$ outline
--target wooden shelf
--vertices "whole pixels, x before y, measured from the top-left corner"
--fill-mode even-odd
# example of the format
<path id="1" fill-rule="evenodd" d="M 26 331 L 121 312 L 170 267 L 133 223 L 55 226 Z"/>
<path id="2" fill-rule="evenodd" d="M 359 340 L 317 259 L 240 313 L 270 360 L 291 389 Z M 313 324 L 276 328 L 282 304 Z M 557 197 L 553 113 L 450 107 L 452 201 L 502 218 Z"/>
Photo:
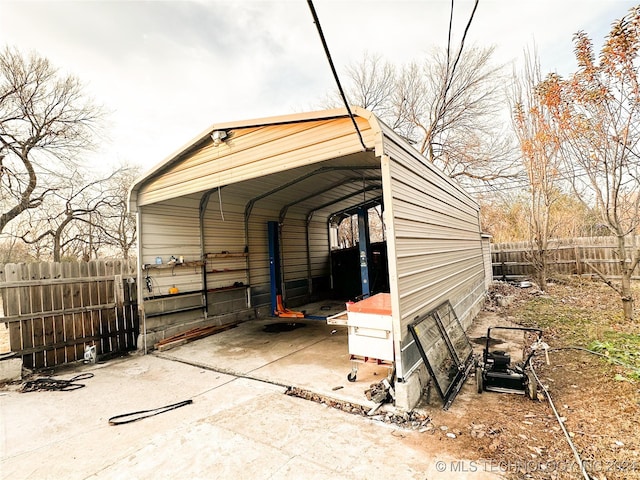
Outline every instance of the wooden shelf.
<path id="1" fill-rule="evenodd" d="M 245 268 L 234 268 L 230 269 L 215 269 L 209 270 L 205 273 L 209 274 L 222 273 L 242 272 L 246 272 L 248 270 Z"/>
<path id="2" fill-rule="evenodd" d="M 204 292 L 204 290 L 192 290 L 188 291 L 179 291 L 178 293 L 168 294 L 170 293 L 153 295 L 143 297 L 144 301 L 163 300 L 163 299 L 200 294 L 201 296 Z"/>
<path id="3" fill-rule="evenodd" d="M 207 264 L 213 266 L 216 264 L 215 261 L 217 259 L 236 258 L 245 258 L 249 255 L 247 253 L 219 252 L 221 253 L 206 253 L 207 260 Z M 237 273 L 242 272 L 246 273 L 249 269 L 245 267 L 236 267 L 230 268 L 211 268 L 206 271 L 207 274 L 214 274 Z M 238 261 L 232 262 L 230 263 L 237 265 Z"/>
<path id="4" fill-rule="evenodd" d="M 186 261 L 188 262 L 177 263 L 149 264 L 144 264 L 142 270 L 158 269 L 166 269 L 180 267 L 196 267 L 203 266 L 205 262 L 199 261 Z"/>
<path id="5" fill-rule="evenodd" d="M 239 253 L 225 252 L 222 252 L 218 253 L 207 253 L 204 255 L 208 258 L 218 258 L 247 257 L 249 253 Z"/>

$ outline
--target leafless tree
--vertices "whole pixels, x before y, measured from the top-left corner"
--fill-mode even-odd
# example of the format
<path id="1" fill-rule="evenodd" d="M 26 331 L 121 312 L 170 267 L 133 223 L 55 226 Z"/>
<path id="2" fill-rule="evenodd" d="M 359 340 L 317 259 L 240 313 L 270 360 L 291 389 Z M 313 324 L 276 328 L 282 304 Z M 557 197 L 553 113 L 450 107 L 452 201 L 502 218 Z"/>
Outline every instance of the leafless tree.
<path id="1" fill-rule="evenodd" d="M 107 186 L 109 193 L 109 201 L 101 210 L 100 222 L 99 226 L 101 239 L 103 244 L 117 250 L 120 256 L 126 259 L 130 258 L 131 252 L 136 243 L 136 217 L 128 212 L 128 189 L 141 172 L 139 167 L 122 166 L 109 180 Z"/>
<path id="2" fill-rule="evenodd" d="M 349 102 L 371 110 L 388 125 L 411 143 L 431 162 L 437 165 L 448 175 L 464 183 L 488 182 L 512 176 L 514 172 L 514 145 L 509 130 L 504 126 L 508 117 L 505 107 L 507 100 L 505 86 L 508 80 L 503 67 L 492 64 L 493 48 L 464 48 L 464 41 L 476 8 L 469 17 L 464 35 L 457 50 L 453 51 L 450 39 L 447 48 L 436 49 L 421 62 L 412 62 L 397 68 L 379 56 L 368 54 L 358 63 L 347 68 Z M 339 105 L 338 97 L 334 94 L 333 105 Z"/>
<path id="3" fill-rule="evenodd" d="M 359 105 L 367 109 L 385 112 L 391 105 L 389 101 L 394 94 L 396 79 L 396 69 L 394 65 L 388 62 L 384 61 L 380 55 L 375 55 L 365 52 L 361 62 L 347 66 L 347 73 L 348 77 L 351 81 L 346 93 L 348 98 L 353 99 L 357 99 Z"/>
<path id="4" fill-rule="evenodd" d="M 342 249 L 356 246 L 359 241 L 359 235 L 358 214 L 354 213 L 341 218 L 337 226 L 337 238 L 338 244 L 336 247 Z M 368 209 L 367 213 L 369 229 L 369 238 L 372 243 L 385 241 L 385 231 L 381 205 L 379 205 Z"/>
<path id="5" fill-rule="evenodd" d="M 65 256 L 74 258 L 81 254 L 84 260 L 89 260 L 99 249 L 101 243 L 99 233 L 103 228 L 101 224 L 103 212 L 117 202 L 114 193 L 109 191 L 107 187 L 109 180 L 115 176 L 117 172 L 104 179 L 100 179 L 84 183 L 84 176 L 76 172 L 67 181 L 67 185 L 56 190 L 52 195 L 52 200 L 47 207 L 39 211 L 40 225 L 45 224 L 48 228 L 38 232 L 31 230 L 24 233 L 21 237 L 25 243 L 34 244 L 50 240 L 52 244 L 53 261 L 58 262 Z"/>
<path id="6" fill-rule="evenodd" d="M 14 263 L 34 261 L 39 259 L 40 250 L 38 248 L 34 249 L 29 245 L 23 242 L 16 232 L 23 231 L 28 228 L 30 220 L 26 214 L 17 219 L 8 226 L 4 233 L 0 238 L 0 263 L 4 264 L 9 263 Z"/>
<path id="7" fill-rule="evenodd" d="M 0 54 L 0 234 L 4 231 L 7 224 L 26 211 L 40 207 L 48 196 L 60 186 L 60 179 L 65 179 L 76 169 L 78 152 L 91 146 L 91 139 L 101 110 L 83 97 L 81 84 L 75 77 L 62 75 L 45 59 L 35 54 L 25 57 L 16 50 L 6 47 Z"/>
<path id="8" fill-rule="evenodd" d="M 493 48 L 485 49 L 471 49 L 462 53 L 454 69 L 448 56 L 442 51 L 435 51 L 424 65 L 421 90 L 407 90 L 408 120 L 414 124 L 420 135 L 418 149 L 432 162 L 440 165 L 446 173 L 453 177 L 463 176 L 491 180 L 504 175 L 503 161 L 509 152 L 507 145 L 494 139 L 506 137 L 499 134 L 500 123 L 495 121 L 503 110 L 505 99 L 503 68 L 491 65 Z"/>

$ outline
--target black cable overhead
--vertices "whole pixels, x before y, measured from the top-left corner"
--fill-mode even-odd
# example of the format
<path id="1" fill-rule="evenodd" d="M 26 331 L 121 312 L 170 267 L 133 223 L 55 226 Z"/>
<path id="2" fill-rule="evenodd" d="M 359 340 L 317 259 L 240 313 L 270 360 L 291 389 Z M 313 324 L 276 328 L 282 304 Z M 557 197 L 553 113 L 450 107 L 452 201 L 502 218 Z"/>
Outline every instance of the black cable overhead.
<path id="1" fill-rule="evenodd" d="M 455 73 L 456 68 L 461 56 L 464 47 L 464 43 L 478 6 L 479 0 L 476 0 L 473 9 L 466 26 L 461 40 L 460 47 L 458 54 L 452 69 Z M 453 7 L 453 0 L 452 1 L 452 9 Z"/>
<path id="2" fill-rule="evenodd" d="M 368 150 L 367 149 L 362 136 L 349 105 L 342 87 L 327 44 L 316 12 L 312 0 L 307 0 L 315 24 L 327 58 L 343 102 L 352 121 L 364 151 Z"/>

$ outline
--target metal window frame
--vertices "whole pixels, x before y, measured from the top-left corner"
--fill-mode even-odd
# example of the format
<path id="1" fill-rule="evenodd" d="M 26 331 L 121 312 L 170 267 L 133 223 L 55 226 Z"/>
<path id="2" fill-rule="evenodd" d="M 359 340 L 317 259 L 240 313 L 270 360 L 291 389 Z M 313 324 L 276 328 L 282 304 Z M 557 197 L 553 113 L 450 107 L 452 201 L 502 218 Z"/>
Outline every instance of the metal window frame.
<path id="1" fill-rule="evenodd" d="M 469 374 L 474 364 L 473 349 L 455 312 L 449 300 L 446 300 L 408 326 L 425 365 L 443 402 L 443 409 L 447 410 L 450 406 L 458 393 Z M 430 319 L 434 322 L 442 338 L 443 343 L 446 347 L 446 352 L 455 365 L 457 371 L 455 376 L 448 386 L 441 385 L 436 374 L 436 369 L 429 359 L 427 352 L 424 347 L 419 333 L 416 328 L 423 322 Z M 447 307 L 449 314 L 453 317 L 454 327 L 459 327 L 465 339 L 469 352 L 464 358 L 460 358 L 460 352 L 457 352 L 447 332 L 447 330 L 440 316 L 440 312 L 443 307 Z"/>

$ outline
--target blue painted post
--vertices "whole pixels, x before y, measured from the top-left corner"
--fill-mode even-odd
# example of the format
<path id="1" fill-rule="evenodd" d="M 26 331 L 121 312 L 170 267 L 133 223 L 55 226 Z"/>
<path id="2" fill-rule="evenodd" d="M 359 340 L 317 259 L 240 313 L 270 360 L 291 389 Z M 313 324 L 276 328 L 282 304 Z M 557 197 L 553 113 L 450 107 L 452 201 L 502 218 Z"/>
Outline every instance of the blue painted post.
<path id="1" fill-rule="evenodd" d="M 279 232 L 279 227 L 278 222 L 274 221 L 267 222 L 268 230 L 269 263 L 270 279 L 271 305 L 271 310 L 272 316 L 277 309 L 277 298 L 280 288 L 280 275 L 279 240 L 278 236 Z"/>
<path id="2" fill-rule="evenodd" d="M 359 258 L 361 278 L 362 295 L 364 299 L 370 296 L 369 270 L 368 265 L 368 260 L 370 243 L 368 214 L 368 210 L 365 208 L 358 208 L 358 215 L 359 247 Z"/>

